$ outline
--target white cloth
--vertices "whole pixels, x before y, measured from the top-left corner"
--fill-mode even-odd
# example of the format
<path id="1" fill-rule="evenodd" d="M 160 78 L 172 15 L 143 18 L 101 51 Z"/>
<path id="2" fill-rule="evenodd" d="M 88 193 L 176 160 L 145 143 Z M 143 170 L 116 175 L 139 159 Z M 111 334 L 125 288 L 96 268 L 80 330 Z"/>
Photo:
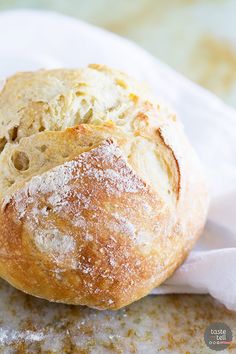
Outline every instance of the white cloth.
<path id="1" fill-rule="evenodd" d="M 195 248 L 186 261 L 164 284 L 152 293 L 209 293 L 224 304 L 230 309 L 236 310 L 236 112 L 222 103 L 218 98 L 184 78 L 134 44 L 113 34 L 74 19 L 59 15 L 54 13 L 24 10 L 0 13 L 0 77 L 4 78 L 8 75 L 20 70 L 28 70 L 40 68 L 73 67 L 85 66 L 89 63 L 104 63 L 128 72 L 139 79 L 146 81 L 152 86 L 157 97 L 163 97 L 178 113 L 184 123 L 186 132 L 199 155 L 204 165 L 208 176 L 211 194 L 211 205 L 207 223 L 204 233 Z"/>

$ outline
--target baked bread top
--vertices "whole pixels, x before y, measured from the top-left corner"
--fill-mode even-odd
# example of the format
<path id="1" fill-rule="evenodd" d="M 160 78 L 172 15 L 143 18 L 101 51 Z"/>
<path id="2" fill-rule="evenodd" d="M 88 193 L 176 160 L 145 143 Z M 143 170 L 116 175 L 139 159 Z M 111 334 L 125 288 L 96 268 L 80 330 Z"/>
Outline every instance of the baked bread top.
<path id="1" fill-rule="evenodd" d="M 20 73 L 7 80 L 0 96 L 0 197 L 1 204 L 0 221 L 0 275 L 19 289 L 53 301 L 86 305 L 99 308 L 119 308 L 143 296 L 166 279 L 185 258 L 204 225 L 208 203 L 205 184 L 200 165 L 184 134 L 182 125 L 168 107 L 155 100 L 147 89 L 126 75 L 102 65 L 91 65 L 87 68 L 78 70 L 66 69 Z"/>

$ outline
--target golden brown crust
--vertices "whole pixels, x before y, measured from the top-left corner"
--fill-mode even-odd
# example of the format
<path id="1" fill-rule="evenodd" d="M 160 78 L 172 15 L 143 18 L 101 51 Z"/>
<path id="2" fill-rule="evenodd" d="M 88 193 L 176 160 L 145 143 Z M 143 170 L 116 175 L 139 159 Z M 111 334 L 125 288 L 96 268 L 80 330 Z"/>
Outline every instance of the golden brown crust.
<path id="1" fill-rule="evenodd" d="M 76 126 L 66 129 L 64 111 L 61 117 L 61 128 L 38 131 L 38 123 L 41 119 L 42 109 L 48 103 L 25 103 L 23 125 L 19 126 L 14 143 L 10 139 L 0 154 L 0 165 L 5 167 L 0 176 L 0 276 L 16 287 L 30 294 L 53 301 L 71 304 L 80 304 L 101 309 L 118 309 L 147 294 L 166 279 L 186 257 L 200 233 L 205 221 L 207 209 L 207 196 L 204 179 L 196 157 L 183 133 L 181 125 L 169 116 L 159 119 L 158 108 L 148 101 L 128 92 L 116 106 L 117 113 L 123 101 L 129 106 L 125 114 L 112 119 L 101 118 L 97 125 L 97 116 L 102 115 L 95 104 L 92 109 L 97 113 L 92 118 L 87 116 Z M 49 78 L 63 79 L 63 71 L 39 74 L 41 86 L 45 81 L 51 88 Z M 65 72 L 69 85 L 75 86 L 76 71 Z M 120 80 L 118 84 L 126 92 L 125 76 L 118 77 L 113 73 L 112 80 Z M 101 66 L 92 66 L 97 70 L 110 77 L 110 70 Z M 38 111 L 35 127 L 28 126 Z M 29 84 L 30 72 L 24 80 Z M 3 138 L 8 139 L 8 132 Z"/>
<path id="2" fill-rule="evenodd" d="M 185 246 L 185 235 L 175 232 L 176 224 L 171 224 L 171 212 L 164 204 L 130 168 L 122 157 L 121 152 L 112 141 L 108 140 L 98 147 L 82 154 L 76 159 L 59 166 L 39 177 L 35 177 L 11 197 L 2 207 L 0 217 L 0 233 L 1 259 L 0 274 L 15 286 L 27 292 L 50 300 L 74 304 L 78 303 L 98 308 L 119 308 L 143 296 L 165 279 L 185 257 L 192 242 Z M 60 237 L 60 245 L 54 238 L 56 229 L 56 236 Z"/>
<path id="3" fill-rule="evenodd" d="M 45 297 L 51 300 L 72 303 L 80 303 L 100 308 L 107 307 L 116 308 L 131 301 L 136 286 L 143 288 L 142 283 L 148 281 L 153 274 L 154 268 L 158 267 L 154 256 L 157 252 L 152 246 L 157 238 L 161 239 L 166 237 L 165 231 L 168 220 L 168 212 L 160 199 L 154 196 L 144 182 L 137 177 L 124 161 L 119 150 L 111 140 L 102 145 L 55 169 L 39 177 L 35 177 L 21 190 L 17 191 L 2 209 L 1 220 L 1 255 L 12 255 L 7 260 L 7 269 L 1 269 L 2 276 L 6 272 L 8 278 L 15 286 L 35 295 Z M 49 237 L 50 231 L 57 231 L 61 238 L 61 246 L 54 242 L 54 235 L 51 234 L 51 244 L 44 242 L 45 238 Z M 147 245 L 142 233 L 148 233 Z M 6 237 L 11 228 L 10 237 Z M 160 268 L 162 261 L 159 254 Z M 64 176 L 62 181 L 59 176 Z"/>

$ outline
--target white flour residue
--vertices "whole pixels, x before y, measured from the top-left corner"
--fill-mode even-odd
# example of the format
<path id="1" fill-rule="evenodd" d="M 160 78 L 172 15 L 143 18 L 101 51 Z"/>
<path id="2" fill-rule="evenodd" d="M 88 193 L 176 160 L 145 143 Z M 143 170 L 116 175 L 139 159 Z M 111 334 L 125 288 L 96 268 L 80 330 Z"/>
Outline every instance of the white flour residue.
<path id="1" fill-rule="evenodd" d="M 45 335 L 42 331 L 34 332 L 29 330 L 23 331 L 0 328 L 0 345 L 8 345 L 12 343 L 16 343 L 22 341 L 22 340 L 28 342 L 37 342 L 41 341 L 45 339 Z"/>
<path id="2" fill-rule="evenodd" d="M 136 233 L 135 226 L 125 217 L 117 213 L 112 214 L 115 220 L 110 222 L 109 222 L 108 226 L 111 231 L 128 235 L 131 239 L 136 239 Z"/>
<path id="3" fill-rule="evenodd" d="M 12 200 L 19 219 L 26 217 L 29 226 L 34 232 L 36 225 L 37 234 L 35 241 L 38 247 L 44 252 L 68 253 L 75 247 L 73 238 L 68 235 L 62 235 L 59 230 L 39 230 L 38 226 L 44 218 L 46 222 L 50 214 L 57 214 L 66 220 L 70 220 L 72 225 L 81 229 L 86 232 L 87 230 L 87 220 L 80 215 L 82 210 L 97 210 L 97 205 L 96 200 L 99 193 L 105 193 L 108 197 L 113 196 L 117 198 L 121 197 L 125 193 L 136 193 L 146 188 L 145 184 L 133 171 L 122 157 L 122 151 L 109 139 L 98 147 L 79 155 L 77 159 L 66 162 L 39 176 L 32 177 L 23 189 L 17 192 L 12 196 Z M 127 220 L 120 218 L 116 215 L 113 227 L 116 231 L 127 233 L 131 238 L 135 238 L 135 227 Z M 86 236 L 88 241 L 92 240 L 92 235 Z"/>
<path id="4" fill-rule="evenodd" d="M 52 193 L 59 190 L 64 188 L 73 177 L 73 173 L 76 168 L 76 161 L 69 161 L 71 162 L 67 162 L 60 166 L 58 166 L 51 171 L 47 172 L 40 176 L 36 176 L 32 178 L 28 185 L 28 189 L 29 195 L 33 196 L 38 193 Z"/>
<path id="5" fill-rule="evenodd" d="M 43 252 L 53 253 L 57 253 L 61 255 L 66 254 L 75 250 L 76 244 L 76 243 L 72 236 L 62 234 L 57 228 L 52 228 L 50 229 L 35 230 L 35 242 L 38 248 Z"/>
<path id="6" fill-rule="evenodd" d="M 93 239 L 93 235 L 89 234 L 91 233 L 86 232 L 84 238 L 86 241 L 93 241 L 94 237 Z"/>
<path id="7" fill-rule="evenodd" d="M 97 180 L 98 182 L 103 183 L 105 187 L 108 194 L 119 196 L 124 192 L 131 193 L 135 193 L 144 188 L 144 184 L 134 173 L 126 163 L 125 159 L 123 159 L 121 150 L 111 141 L 108 141 L 101 146 L 96 149 L 96 155 L 98 155 L 101 162 L 101 166 L 93 166 L 93 164 L 88 163 L 83 165 L 82 167 L 86 174 L 90 177 Z M 103 168 L 104 165 L 112 166 L 112 168 Z"/>
<path id="8" fill-rule="evenodd" d="M 136 244 L 140 246 L 142 248 L 142 252 L 148 254 L 153 246 L 153 242 L 155 238 L 155 234 L 151 233 L 153 232 L 149 232 L 142 230 L 141 230 L 137 233 L 136 240 Z"/>
<path id="9" fill-rule="evenodd" d="M 48 203 L 60 211 L 65 204 L 67 203 L 66 198 L 69 194 L 71 190 L 70 186 L 68 186 L 69 181 L 73 179 L 73 172 L 76 167 L 76 161 L 70 161 L 47 172 L 39 176 L 35 176 L 28 182 L 23 190 L 16 192 L 13 196 L 17 213 L 19 219 L 22 219 L 25 215 L 28 205 L 34 204 L 33 211 L 33 215 L 36 222 L 36 217 L 42 216 L 42 207 L 39 211 L 38 206 L 38 196 L 41 194 L 50 194 L 48 198 Z M 43 215 L 46 216 L 47 214 L 45 207 L 43 207 Z"/>
<path id="10" fill-rule="evenodd" d="M 83 261 L 77 261 L 76 264 L 76 269 L 80 270 L 82 273 L 87 274 L 93 275 L 95 271 L 94 265 L 92 264 L 87 263 L 89 262 L 85 262 L 85 260 L 81 260 Z M 86 282 L 86 286 L 89 286 L 89 283 Z M 92 286 L 93 288 L 93 285 Z"/>
<path id="11" fill-rule="evenodd" d="M 110 265 L 113 267 L 115 267 L 117 264 L 116 260 L 114 259 L 116 258 L 110 257 L 109 260 Z"/>
<path id="12" fill-rule="evenodd" d="M 87 222 L 85 218 L 79 213 L 75 214 L 75 215 L 71 221 L 73 226 L 78 227 L 84 229 L 86 228 L 87 224 Z"/>
<path id="13" fill-rule="evenodd" d="M 87 175 L 99 182 L 104 184 L 106 191 L 109 195 L 120 195 L 124 192 L 131 193 L 139 192 L 138 191 L 143 185 L 135 182 L 134 176 L 131 170 L 127 172 L 127 167 L 120 164 L 116 166 L 119 167 L 120 165 L 120 170 L 114 171 L 116 170 L 108 169 L 101 170 L 91 167 L 87 166 Z"/>

